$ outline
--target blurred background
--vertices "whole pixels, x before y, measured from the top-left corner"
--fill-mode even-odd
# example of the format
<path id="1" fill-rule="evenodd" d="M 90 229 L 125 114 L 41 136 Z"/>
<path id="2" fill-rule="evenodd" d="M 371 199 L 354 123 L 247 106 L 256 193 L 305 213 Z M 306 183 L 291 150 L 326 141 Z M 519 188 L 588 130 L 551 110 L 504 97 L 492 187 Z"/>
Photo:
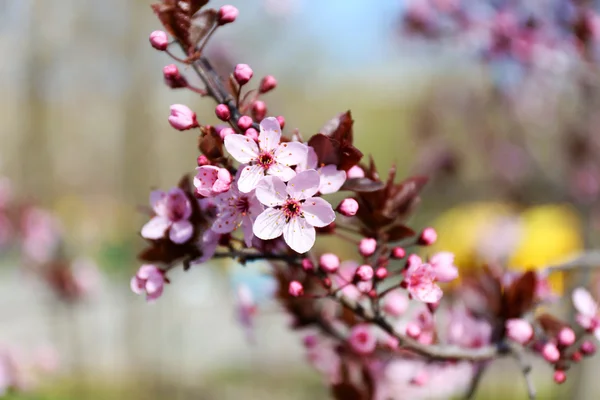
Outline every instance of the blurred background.
<path id="1" fill-rule="evenodd" d="M 205 265 L 187 271 L 175 270 L 160 302 L 149 305 L 129 291 L 129 280 L 139 266 L 136 256 L 143 244 L 138 232 L 148 217 L 138 210 L 147 205 L 150 188 L 170 189 L 184 173 L 194 173 L 197 154 L 195 134 L 174 131 L 167 122 L 169 104 L 185 103 L 197 112 L 200 123 L 217 123 L 211 101 L 185 91 L 172 91 L 163 84 L 162 67 L 172 61 L 148 45 L 148 33 L 161 28 L 147 0 L 0 0 L 0 138 L 0 175 L 6 177 L 12 198 L 54 214 L 62 236 L 61 255 L 82 265 L 84 295 L 75 302 L 56 295 L 43 278 L 23 268 L 19 250 L 7 246 L 1 254 L 0 341 L 6 352 L 46 370 L 27 378 L 23 385 L 32 391 L 14 395 L 14 399 L 289 399 L 328 398 L 320 377 L 308 367 L 299 338 L 287 332 L 288 318 L 267 299 L 271 284 L 261 266 Z M 556 76 L 580 76 L 567 67 L 528 81 L 528 96 L 513 94 L 514 70 L 492 73 L 464 53 L 464 43 L 426 44 L 405 35 L 402 26 L 407 3 L 400 0 L 359 1 L 327 0 L 247 0 L 230 2 L 240 9 L 239 21 L 218 32 L 207 49 L 216 65 L 227 73 L 239 62 L 251 65 L 256 76 L 275 75 L 280 85 L 268 98 L 269 115 L 285 115 L 288 133 L 297 127 L 307 138 L 339 112 L 353 110 L 356 146 L 374 157 L 382 175 L 394 163 L 402 176 L 419 173 L 433 176 L 414 226 L 434 225 L 441 235 L 440 249 L 456 251 L 459 267 L 474 268 L 482 251 L 504 251 L 514 269 L 554 263 L 585 248 L 597 247 L 600 222 L 598 165 L 581 170 L 564 137 L 599 138 L 592 111 L 598 96 L 583 98 L 575 79 L 558 82 Z M 598 383 L 586 378 L 597 362 L 587 362 L 572 383 L 555 390 L 547 366 L 539 366 L 536 381 L 544 398 L 587 398 Z M 479 398 L 514 398 L 525 393 L 520 373 L 500 362 L 485 378 Z M 240 282 L 247 284 L 261 303 L 252 345 L 235 319 L 234 293 Z M 499 250 L 483 240 L 483 231 L 512 239 L 492 241 Z M 558 279 L 558 290 L 573 283 Z M 209 6 L 217 8 L 225 3 L 211 0 Z"/>

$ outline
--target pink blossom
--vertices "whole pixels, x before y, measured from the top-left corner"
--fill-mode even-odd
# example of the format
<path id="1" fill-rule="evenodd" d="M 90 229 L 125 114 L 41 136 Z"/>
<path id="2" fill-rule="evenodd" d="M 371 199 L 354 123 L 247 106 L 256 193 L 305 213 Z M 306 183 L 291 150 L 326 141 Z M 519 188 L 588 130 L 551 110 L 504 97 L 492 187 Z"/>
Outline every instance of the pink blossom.
<path id="1" fill-rule="evenodd" d="M 133 292 L 139 295 L 146 293 L 146 301 L 151 302 L 157 299 L 162 295 L 165 282 L 164 273 L 158 268 L 155 265 L 142 265 L 135 275 L 131 280 L 130 285 Z"/>
<path id="2" fill-rule="evenodd" d="M 221 235 L 211 229 L 207 229 L 203 234 L 199 244 L 199 247 L 202 253 L 200 257 L 192 261 L 193 264 L 201 264 L 211 259 L 215 253 L 218 246 Z"/>
<path id="3" fill-rule="evenodd" d="M 580 326 L 589 331 L 594 333 L 597 339 L 600 340 L 600 319 L 598 315 L 598 305 L 587 290 L 583 288 L 578 288 L 573 291 L 572 298 L 574 306 L 578 313 L 576 319 Z"/>
<path id="4" fill-rule="evenodd" d="M 352 349 L 356 352 L 364 355 L 372 353 L 376 349 L 377 340 L 370 326 L 366 324 L 358 324 L 353 327 L 350 333 L 349 339 L 349 343 Z"/>
<path id="5" fill-rule="evenodd" d="M 523 345 L 529 342 L 532 338 L 534 333 L 533 328 L 529 322 L 523 319 L 510 319 L 505 322 L 506 332 L 507 336 L 512 340 L 518 343 Z"/>
<path id="6" fill-rule="evenodd" d="M 436 276 L 436 279 L 441 282 L 450 282 L 458 277 L 458 270 L 456 266 L 454 266 L 454 254 L 447 252 L 439 252 L 429 258 L 429 263 L 432 267 Z"/>
<path id="7" fill-rule="evenodd" d="M 357 268 L 355 275 L 360 281 L 366 282 L 372 280 L 374 275 L 374 271 L 372 267 L 369 265 L 362 265 Z"/>
<path id="8" fill-rule="evenodd" d="M 192 210 L 191 204 L 184 191 L 178 188 L 174 188 L 167 192 L 157 190 L 150 193 L 150 203 L 156 215 L 149 222 L 145 224 L 141 231 L 142 238 L 155 240 L 163 238 L 167 230 L 169 230 L 169 239 L 173 242 L 179 244 L 184 243 L 192 237 L 193 233 L 193 226 L 188 219 L 191 216 Z"/>
<path id="9" fill-rule="evenodd" d="M 198 171 L 193 182 L 196 189 L 197 193 L 205 197 L 212 197 L 218 194 L 226 192 L 231 188 L 232 177 L 227 169 L 209 165 L 198 167 L 195 169 Z"/>
<path id="10" fill-rule="evenodd" d="M 553 379 L 557 384 L 561 384 L 565 382 L 567 377 L 566 378 L 566 373 L 562 370 L 557 370 L 554 372 Z"/>
<path id="11" fill-rule="evenodd" d="M 359 243 L 359 250 L 362 256 L 367 257 L 373 255 L 377 247 L 377 243 L 376 239 L 372 238 L 363 238 Z"/>
<path id="12" fill-rule="evenodd" d="M 301 162 L 306 158 L 307 152 L 306 146 L 300 143 L 280 143 L 281 135 L 281 129 L 277 119 L 270 117 L 263 120 L 260 125 L 259 144 L 244 135 L 228 135 L 224 140 L 226 149 L 238 162 L 249 164 L 243 167 L 238 184 L 239 190 L 246 193 L 254 189 L 266 174 L 275 175 L 285 182 L 297 175 L 290 167 Z"/>
<path id="13" fill-rule="evenodd" d="M 325 227 L 335 220 L 335 213 L 329 203 L 319 197 L 311 197 L 317 192 L 320 180 L 317 171 L 310 170 L 299 173 L 286 184 L 277 176 L 266 177 L 261 180 L 256 188 L 256 195 L 259 201 L 269 207 L 259 215 L 254 224 L 254 234 L 263 240 L 274 239 L 283 234 L 285 242 L 294 250 L 299 253 L 305 253 L 314 246 L 316 233 L 315 227 Z M 243 172 L 239 182 L 241 182 L 244 176 Z"/>
<path id="14" fill-rule="evenodd" d="M 166 50 L 168 46 L 168 37 L 165 31 L 156 30 L 158 31 L 153 31 L 150 35 L 149 40 L 153 48 L 162 51 Z"/>
<path id="15" fill-rule="evenodd" d="M 196 113 L 192 111 L 189 107 L 181 104 L 175 104 L 170 107 L 170 115 L 168 120 L 172 127 L 178 130 L 182 131 L 191 129 L 199 126 L 196 117 Z"/>
<path id="16" fill-rule="evenodd" d="M 423 230 L 420 235 L 419 239 L 419 243 L 427 246 L 431 245 L 435 243 L 437 239 L 437 233 L 434 228 L 428 227 Z"/>
<path id="17" fill-rule="evenodd" d="M 59 248 L 61 242 L 62 230 L 61 224 L 53 215 L 46 211 L 36 208 L 30 208 L 24 212 L 21 223 L 23 235 L 21 244 L 23 253 L 27 257 L 29 261 L 39 264 L 43 264 L 52 260 Z"/>
<path id="18" fill-rule="evenodd" d="M 437 303 L 443 295 L 441 288 L 435 283 L 437 277 L 434 268 L 429 264 L 424 264 L 416 261 L 410 264 L 405 273 L 405 281 L 407 285 L 407 288 L 412 297 L 417 299 L 426 303 Z"/>
<path id="19" fill-rule="evenodd" d="M 448 325 L 447 340 L 448 343 L 457 345 L 461 347 L 470 348 L 475 348 L 483 346 L 490 343 L 492 331 L 492 326 L 485 320 L 476 318 L 463 306 L 458 305 L 454 306 L 450 314 L 450 320 Z"/>
<path id="20" fill-rule="evenodd" d="M 215 113 L 218 118 L 223 121 L 227 121 L 231 118 L 231 113 L 228 106 L 225 104 L 218 104 L 215 108 Z"/>
<path id="21" fill-rule="evenodd" d="M 304 290 L 303 286 L 300 282 L 296 281 L 290 281 L 288 291 L 291 296 L 296 297 L 302 296 L 304 294 Z"/>
<path id="22" fill-rule="evenodd" d="M 358 212 L 359 206 L 358 202 L 355 199 L 351 198 L 347 198 L 343 200 L 342 200 L 336 209 L 341 214 L 348 217 L 353 216 Z"/>
<path id="23" fill-rule="evenodd" d="M 223 25 L 234 22 L 238 16 L 239 12 L 237 8 L 231 5 L 224 5 L 219 9 L 218 14 L 218 24 Z"/>
<path id="24" fill-rule="evenodd" d="M 320 256 L 319 262 L 319 266 L 326 272 L 331 273 L 335 273 L 338 269 L 340 265 L 340 260 L 338 256 L 332 253 L 325 253 Z"/>
<path id="25" fill-rule="evenodd" d="M 251 117 L 247 116 L 244 115 L 239 118 L 237 122 L 238 127 L 244 131 L 252 127 L 253 121 Z"/>
<path id="26" fill-rule="evenodd" d="M 392 257 L 396 259 L 401 259 L 405 257 L 406 255 L 406 251 L 404 248 L 400 247 L 394 247 L 392 250 Z"/>
<path id="27" fill-rule="evenodd" d="M 385 295 L 383 302 L 383 311 L 393 316 L 398 317 L 404 314 L 407 310 L 409 306 L 409 300 L 406 294 L 402 290 L 398 289 L 394 289 Z"/>
<path id="28" fill-rule="evenodd" d="M 259 87 L 259 92 L 263 94 L 268 92 L 276 88 L 277 84 L 277 81 L 274 76 L 268 75 L 261 80 Z"/>
<path id="29" fill-rule="evenodd" d="M 297 172 L 308 170 L 317 170 L 320 175 L 319 193 L 328 194 L 338 192 L 346 180 L 346 172 L 342 170 L 337 170 L 336 165 L 329 165 L 318 167 L 318 157 L 313 147 L 307 145 L 307 157 L 303 162 L 299 163 L 296 169 Z"/>
<path id="30" fill-rule="evenodd" d="M 555 344 L 551 342 L 547 342 L 542 349 L 542 355 L 547 362 L 553 363 L 557 362 L 560 358 L 560 352 Z"/>
<path id="31" fill-rule="evenodd" d="M 257 309 L 253 293 L 249 287 L 244 284 L 239 284 L 236 289 L 236 305 L 238 321 L 244 329 L 249 342 L 254 342 L 254 335 L 253 330 L 254 322 L 254 318 L 257 312 Z"/>
<path id="32" fill-rule="evenodd" d="M 337 286 L 342 288 L 341 291 L 347 297 L 353 300 L 358 300 L 364 293 L 368 293 L 372 289 L 373 285 L 372 281 L 363 281 L 353 282 L 360 264 L 354 261 L 344 261 L 340 266 L 333 278 L 337 285 Z"/>
<path id="33" fill-rule="evenodd" d="M 573 344 L 576 340 L 576 335 L 574 331 L 569 327 L 563 327 L 559 332 L 557 338 L 560 345 L 565 346 L 569 346 Z"/>
<path id="34" fill-rule="evenodd" d="M 240 85 L 244 85 L 249 82 L 253 75 L 253 72 L 250 66 L 246 64 L 237 64 L 234 70 L 233 76 L 238 83 Z"/>

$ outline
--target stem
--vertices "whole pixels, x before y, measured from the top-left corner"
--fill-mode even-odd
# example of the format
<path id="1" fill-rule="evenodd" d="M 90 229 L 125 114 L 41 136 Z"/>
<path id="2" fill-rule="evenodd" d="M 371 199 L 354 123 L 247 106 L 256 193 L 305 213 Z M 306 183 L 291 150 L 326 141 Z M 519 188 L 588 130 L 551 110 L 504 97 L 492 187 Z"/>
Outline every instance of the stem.
<path id="1" fill-rule="evenodd" d="M 511 348 L 511 352 L 517 363 L 518 364 L 525 379 L 529 399 L 534 400 L 536 397 L 536 390 L 533 383 L 531 375 L 531 367 L 530 363 L 526 359 L 522 349 Z"/>

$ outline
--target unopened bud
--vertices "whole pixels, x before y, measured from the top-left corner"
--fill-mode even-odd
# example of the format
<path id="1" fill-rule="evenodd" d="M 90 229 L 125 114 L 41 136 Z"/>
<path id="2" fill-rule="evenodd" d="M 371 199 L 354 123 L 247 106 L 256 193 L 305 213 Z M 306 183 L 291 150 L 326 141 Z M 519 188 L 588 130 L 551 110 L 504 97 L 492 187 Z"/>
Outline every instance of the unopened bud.
<path id="1" fill-rule="evenodd" d="M 358 202 L 355 199 L 351 198 L 346 198 L 338 205 L 337 210 L 339 213 L 345 216 L 355 216 L 359 208 Z"/>
<path id="2" fill-rule="evenodd" d="M 291 296 L 296 297 L 302 296 L 304 294 L 304 290 L 303 286 L 300 282 L 296 281 L 291 281 L 289 284 L 289 289 L 288 291 Z"/>
<path id="3" fill-rule="evenodd" d="M 310 259 L 307 258 L 303 258 L 301 262 L 302 267 L 305 271 L 310 272 L 314 271 L 314 265 Z"/>
<path id="4" fill-rule="evenodd" d="M 409 322 L 406 326 L 406 335 L 414 339 L 417 339 L 421 334 L 421 329 L 417 324 L 413 322 Z"/>
<path id="5" fill-rule="evenodd" d="M 196 114 L 188 107 L 184 105 L 180 104 L 175 104 L 170 107 L 170 115 L 168 120 L 172 127 L 178 130 L 182 131 L 190 129 L 199 126 L 196 119 Z"/>
<path id="6" fill-rule="evenodd" d="M 200 166 L 208 165 L 211 163 L 205 155 L 199 155 L 197 159 L 197 165 Z"/>
<path id="7" fill-rule="evenodd" d="M 422 231 L 418 241 L 419 241 L 419 244 L 427 246 L 431 245 L 435 243 L 437 239 L 437 233 L 434 228 L 430 227 L 426 228 Z"/>
<path id="8" fill-rule="evenodd" d="M 560 345 L 565 346 L 569 346 L 573 344 L 576 340 L 576 336 L 574 330 L 568 327 L 564 327 L 559 331 L 558 336 L 558 341 Z"/>
<path id="9" fill-rule="evenodd" d="M 267 112 L 267 108 L 265 102 L 261 101 L 262 100 L 258 100 L 252 103 L 252 107 L 251 109 L 253 118 L 258 121 L 262 121 L 266 116 Z"/>
<path id="10" fill-rule="evenodd" d="M 542 355 L 546 361 L 551 362 L 549 363 L 554 363 L 560 359 L 560 352 L 557 347 L 554 343 L 549 342 L 544 345 L 544 346 L 542 350 Z"/>
<path id="11" fill-rule="evenodd" d="M 252 127 L 253 121 L 251 117 L 247 116 L 242 116 L 238 119 L 237 123 L 238 127 L 244 131 Z"/>
<path id="12" fill-rule="evenodd" d="M 180 74 L 178 67 L 175 64 L 171 64 L 163 67 L 163 76 L 165 84 L 171 89 L 175 89 L 184 88 L 188 86 L 186 78 Z"/>
<path id="13" fill-rule="evenodd" d="M 361 167 L 360 166 L 356 165 L 352 167 L 347 171 L 347 177 L 348 179 L 359 178 L 364 178 L 365 174 Z"/>
<path id="14" fill-rule="evenodd" d="M 339 257 L 332 253 L 326 253 L 320 256 L 319 263 L 321 268 L 326 272 L 335 273 L 339 267 L 340 263 Z"/>
<path id="15" fill-rule="evenodd" d="M 257 142 L 259 137 L 259 134 L 257 130 L 253 128 L 248 128 L 245 132 L 245 136 Z"/>
<path id="16" fill-rule="evenodd" d="M 593 342 L 586 340 L 581 345 L 580 350 L 583 355 L 588 356 L 593 355 L 596 351 L 596 346 Z"/>
<path id="17" fill-rule="evenodd" d="M 249 65 L 245 64 L 237 64 L 234 70 L 234 77 L 236 81 L 237 81 L 239 85 L 244 85 L 249 82 L 253 75 L 253 72 Z"/>
<path id="18" fill-rule="evenodd" d="M 166 32 L 158 30 L 156 30 L 151 33 L 149 37 L 149 40 L 153 48 L 157 49 L 155 50 L 163 51 L 167 49 L 169 43 L 168 41 L 168 37 Z"/>
<path id="19" fill-rule="evenodd" d="M 514 341 L 522 345 L 528 343 L 532 338 L 534 333 L 533 328 L 529 322 L 523 319 L 510 319 L 505 322 L 506 333 L 509 338 Z"/>
<path id="20" fill-rule="evenodd" d="M 239 10 L 235 7 L 231 5 L 224 5 L 219 9 L 218 14 L 218 24 L 223 25 L 234 22 L 239 14 Z"/>
<path id="21" fill-rule="evenodd" d="M 285 118 L 282 116 L 277 116 L 276 118 L 279 123 L 279 124 L 282 130 L 285 126 Z"/>
<path id="22" fill-rule="evenodd" d="M 231 113 L 228 106 L 224 104 L 218 104 L 215 109 L 215 113 L 218 118 L 223 121 L 227 121 L 231 118 Z"/>
<path id="23" fill-rule="evenodd" d="M 224 140 L 228 135 L 235 134 L 235 132 L 232 128 L 226 127 L 219 131 L 219 134 L 222 140 Z"/>
<path id="24" fill-rule="evenodd" d="M 554 372 L 553 380 L 558 384 L 561 384 L 565 382 L 566 380 L 566 374 L 565 372 L 561 370 L 558 370 Z"/>
<path id="25" fill-rule="evenodd" d="M 394 247 L 392 250 L 391 257 L 395 259 L 401 259 L 405 257 L 406 256 L 406 252 L 404 248 L 400 247 Z"/>
<path id="26" fill-rule="evenodd" d="M 372 238 L 365 238 L 360 241 L 359 246 L 359 251 L 362 256 L 367 257 L 373 254 L 374 254 L 375 251 L 377 247 L 377 243 L 376 239 Z"/>
<path id="27" fill-rule="evenodd" d="M 277 80 L 272 76 L 270 75 L 266 75 L 261 81 L 259 87 L 259 93 L 263 94 L 268 92 L 276 88 L 277 84 Z"/>
<path id="28" fill-rule="evenodd" d="M 383 280 L 388 276 L 388 272 L 386 268 L 382 267 L 380 267 L 376 269 L 375 275 L 378 280 Z"/>
<path id="29" fill-rule="evenodd" d="M 365 282 L 369 281 L 373 278 L 374 274 L 373 268 L 369 265 L 362 265 L 357 268 L 357 269 L 355 274 L 358 279 Z"/>

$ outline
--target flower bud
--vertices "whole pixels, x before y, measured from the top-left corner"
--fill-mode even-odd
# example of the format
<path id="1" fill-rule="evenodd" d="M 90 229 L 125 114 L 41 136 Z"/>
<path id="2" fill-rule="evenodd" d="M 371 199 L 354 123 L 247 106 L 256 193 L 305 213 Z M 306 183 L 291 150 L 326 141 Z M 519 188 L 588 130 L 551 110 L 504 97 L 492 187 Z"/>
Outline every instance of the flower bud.
<path id="1" fill-rule="evenodd" d="M 238 127 L 244 131 L 252 127 L 253 121 L 251 117 L 247 116 L 242 116 L 238 119 L 237 123 Z"/>
<path id="2" fill-rule="evenodd" d="M 542 349 L 542 355 L 546 361 L 551 362 L 549 363 L 554 363 L 560 359 L 560 352 L 557 347 L 554 343 L 550 342 L 546 343 Z"/>
<path id="3" fill-rule="evenodd" d="M 583 355 L 588 356 L 593 355 L 596 351 L 596 347 L 594 343 L 588 340 L 585 340 L 581 345 L 580 350 Z"/>
<path id="4" fill-rule="evenodd" d="M 348 217 L 356 215 L 357 212 L 359 207 L 358 203 L 355 199 L 351 198 L 346 198 L 338 205 L 337 210 L 339 213 L 343 215 Z"/>
<path id="5" fill-rule="evenodd" d="M 576 342 L 576 337 L 575 333 L 572 329 L 568 327 L 564 327 L 559 331 L 558 336 L 558 341 L 560 345 L 565 346 L 569 346 Z"/>
<path id="6" fill-rule="evenodd" d="M 377 247 L 377 243 L 376 239 L 370 238 L 365 238 L 360 241 L 359 246 L 359 251 L 362 256 L 367 257 L 373 254 L 375 251 Z"/>
<path id="7" fill-rule="evenodd" d="M 534 333 L 533 328 L 529 322 L 523 319 L 510 319 L 505 322 L 506 332 L 507 336 L 512 340 L 522 345 L 528 343 L 532 338 Z"/>
<path id="8" fill-rule="evenodd" d="M 428 227 L 423 230 L 418 240 L 419 244 L 427 246 L 431 245 L 435 243 L 437 239 L 437 233 L 434 228 Z"/>
<path id="9" fill-rule="evenodd" d="M 224 25 L 235 21 L 239 14 L 239 10 L 235 7 L 231 5 L 224 5 L 219 9 L 218 13 L 218 17 L 217 21 L 219 25 Z"/>
<path id="10" fill-rule="evenodd" d="M 311 260 L 307 258 L 303 258 L 305 259 L 302 259 L 301 264 L 303 269 L 308 272 L 313 272 L 314 270 L 314 266 Z"/>
<path id="11" fill-rule="evenodd" d="M 571 356 L 571 360 L 575 363 L 579 362 L 582 360 L 583 356 L 581 352 L 579 351 L 575 351 Z"/>
<path id="12" fill-rule="evenodd" d="M 407 311 L 409 307 L 409 301 L 408 297 L 404 292 L 399 289 L 394 289 L 385 295 L 383 302 L 383 311 L 394 317 L 399 317 Z"/>
<path id="13" fill-rule="evenodd" d="M 285 126 L 285 118 L 282 116 L 277 116 L 276 118 L 282 130 Z"/>
<path id="14" fill-rule="evenodd" d="M 388 276 L 388 272 L 386 268 L 384 267 L 380 267 L 376 269 L 375 275 L 378 280 L 383 280 Z"/>
<path id="15" fill-rule="evenodd" d="M 251 110 L 253 118 L 258 121 L 262 121 L 266 116 L 267 112 L 267 108 L 265 102 L 261 101 L 262 100 L 258 100 L 254 102 L 253 102 Z"/>
<path id="16" fill-rule="evenodd" d="M 352 167 L 347 171 L 347 177 L 348 179 L 359 178 L 364 178 L 365 174 L 361 167 L 360 166 L 356 165 Z"/>
<path id="17" fill-rule="evenodd" d="M 257 142 L 259 137 L 259 134 L 257 130 L 253 128 L 248 128 L 245 132 L 245 136 Z"/>
<path id="18" fill-rule="evenodd" d="M 230 119 L 231 115 L 230 111 L 228 106 L 224 104 L 218 104 L 215 109 L 215 113 L 218 118 L 223 121 L 227 121 Z"/>
<path id="19" fill-rule="evenodd" d="M 259 88 L 259 93 L 263 94 L 268 92 L 276 88 L 277 84 L 277 80 L 272 76 L 270 75 L 266 75 L 268 76 L 263 77 L 260 83 Z"/>
<path id="20" fill-rule="evenodd" d="M 197 164 L 200 168 L 200 166 L 208 165 L 211 163 L 205 155 L 199 155 L 197 159 Z"/>
<path id="21" fill-rule="evenodd" d="M 235 131 L 231 128 L 227 127 L 222 129 L 219 131 L 219 134 L 222 140 L 224 140 L 226 136 L 233 134 L 235 134 Z"/>
<path id="22" fill-rule="evenodd" d="M 149 40 L 153 48 L 160 51 L 165 51 L 167 48 L 169 43 L 168 41 L 168 37 L 166 32 L 158 30 L 156 30 L 151 33 L 149 37 Z"/>
<path id="23" fill-rule="evenodd" d="M 319 261 L 321 269 L 322 269 L 326 272 L 335 273 L 339 267 L 340 263 L 339 257 L 332 253 L 326 253 L 321 256 Z"/>
<path id="24" fill-rule="evenodd" d="M 188 86 L 186 78 L 180 74 L 178 67 L 174 64 L 171 64 L 163 67 L 163 75 L 164 81 L 167 86 L 172 89 L 184 88 Z"/>
<path id="25" fill-rule="evenodd" d="M 374 274 L 373 268 L 369 265 L 362 265 L 357 268 L 355 275 L 359 280 L 364 281 L 364 282 L 369 281 L 373 278 Z"/>
<path id="26" fill-rule="evenodd" d="M 303 339 L 304 346 L 308 348 L 314 348 L 318 343 L 318 337 L 315 335 L 310 334 L 306 336 Z"/>
<path id="27" fill-rule="evenodd" d="M 288 291 L 291 296 L 296 297 L 302 296 L 304 294 L 304 290 L 303 286 L 300 282 L 296 281 L 292 281 L 289 283 L 289 287 Z"/>
<path id="28" fill-rule="evenodd" d="M 561 370 L 558 370 L 554 372 L 553 380 L 558 384 L 561 384 L 565 382 L 566 380 L 566 374 L 565 372 Z"/>
<path id="29" fill-rule="evenodd" d="M 405 257 L 406 256 L 406 252 L 404 248 L 400 247 L 394 247 L 392 250 L 391 257 L 395 259 L 401 259 Z"/>
<path id="30" fill-rule="evenodd" d="M 253 75 L 253 72 L 249 65 L 245 64 L 237 64 L 234 70 L 234 77 L 236 81 L 237 81 L 239 85 L 244 85 L 249 82 Z"/>
<path id="31" fill-rule="evenodd" d="M 199 126 L 196 117 L 196 113 L 186 106 L 181 104 L 175 104 L 170 107 L 170 115 L 168 120 L 172 127 L 178 130 L 182 131 L 191 129 Z"/>
<path id="32" fill-rule="evenodd" d="M 406 326 L 406 335 L 414 339 L 417 339 L 421 334 L 421 329 L 417 324 L 413 322 L 409 322 Z"/>

